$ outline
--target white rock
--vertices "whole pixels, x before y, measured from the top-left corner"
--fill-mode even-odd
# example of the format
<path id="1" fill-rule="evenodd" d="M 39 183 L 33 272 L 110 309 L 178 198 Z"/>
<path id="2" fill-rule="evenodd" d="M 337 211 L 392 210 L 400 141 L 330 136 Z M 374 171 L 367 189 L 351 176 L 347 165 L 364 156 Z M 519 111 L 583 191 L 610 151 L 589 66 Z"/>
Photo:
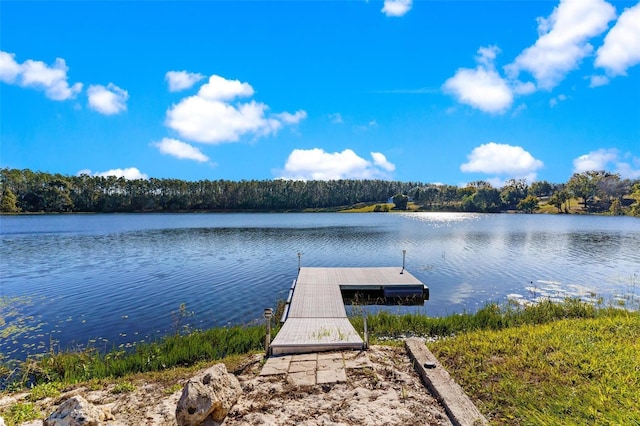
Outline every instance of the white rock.
<path id="1" fill-rule="evenodd" d="M 98 426 L 110 416 L 108 414 L 94 406 L 81 396 L 77 395 L 68 399 L 55 410 L 44 422 L 44 426 Z"/>
<path id="2" fill-rule="evenodd" d="M 228 373 L 224 364 L 217 364 L 188 380 L 176 408 L 176 421 L 179 426 L 195 426 L 213 422 L 217 424 L 221 423 L 240 396 L 242 391 L 239 381 L 234 375 Z"/>

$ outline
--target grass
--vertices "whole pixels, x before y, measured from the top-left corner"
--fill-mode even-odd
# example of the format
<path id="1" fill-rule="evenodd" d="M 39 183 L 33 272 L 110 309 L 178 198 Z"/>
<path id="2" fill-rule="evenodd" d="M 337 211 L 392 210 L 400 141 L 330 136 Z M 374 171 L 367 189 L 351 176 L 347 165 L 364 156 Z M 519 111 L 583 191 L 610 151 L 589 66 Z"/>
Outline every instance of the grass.
<path id="1" fill-rule="evenodd" d="M 531 306 L 489 304 L 477 312 L 434 318 L 414 314 L 398 315 L 381 312 L 366 316 L 372 342 L 381 342 L 388 338 L 411 336 L 434 337 L 427 345 L 494 425 L 550 425 L 617 424 L 640 425 L 640 406 L 637 402 L 640 380 L 640 311 L 618 309 L 615 305 L 597 306 L 575 299 L 567 299 L 563 302 L 546 301 Z M 363 317 L 355 317 L 350 319 L 357 329 L 362 329 Z"/>
<path id="2" fill-rule="evenodd" d="M 36 386 L 42 383 L 58 383 L 71 384 L 105 378 L 115 379 L 136 373 L 164 370 L 180 366 L 191 366 L 203 361 L 219 360 L 232 355 L 249 353 L 263 348 L 265 335 L 265 326 L 236 326 L 227 328 L 217 328 L 204 331 L 195 331 L 187 335 L 169 335 L 156 342 L 137 345 L 134 351 L 114 350 L 105 354 L 92 347 L 80 351 L 60 352 L 52 352 L 40 358 L 31 358 L 21 364 L 19 368 L 12 370 L 12 376 L 3 380 L 10 382 L 10 388 L 16 389 L 22 387 Z"/>
<path id="3" fill-rule="evenodd" d="M 510 303 L 506 305 L 489 304 L 474 313 L 455 314 L 444 317 L 430 317 L 419 314 L 412 314 L 396 315 L 384 311 L 367 315 L 367 322 L 370 340 L 374 343 L 393 338 L 409 336 L 430 337 L 437 337 L 450 336 L 458 333 L 479 330 L 497 330 L 529 324 L 534 325 L 570 318 L 595 318 L 601 316 L 611 316 L 624 315 L 624 311 L 611 307 L 595 306 L 576 299 L 567 299 L 561 303 L 554 302 L 550 300 L 527 306 L 522 306 L 515 303 Z M 357 330 L 364 330 L 363 316 L 355 316 L 349 319 Z"/>
<path id="4" fill-rule="evenodd" d="M 366 316 L 372 344 L 406 336 L 438 337 L 427 345 L 455 379 L 473 399 L 484 414 L 496 425 L 564 424 L 640 424 L 640 406 L 636 403 L 640 383 L 640 312 L 619 309 L 613 305 L 595 305 L 568 298 L 563 302 L 545 301 L 531 306 L 489 304 L 476 312 L 434 318 L 416 314 L 398 315 L 382 312 Z M 70 385 L 81 383 L 89 389 L 110 389 L 111 393 L 134 392 L 137 383 L 159 382 L 169 395 L 180 389 L 179 380 L 215 361 L 225 362 L 229 371 L 235 371 L 246 359 L 246 353 L 263 351 L 265 326 L 237 326 L 168 336 L 154 343 L 140 345 L 128 352 L 115 350 L 105 354 L 90 348 L 79 352 L 50 353 L 42 358 L 26 361 L 14 376 L 13 389 L 31 389 L 28 398 L 0 412 L 9 425 L 38 418 L 40 414 L 34 402 L 51 397 L 55 398 Z M 363 317 L 350 318 L 356 329 L 363 330 Z"/>
<path id="5" fill-rule="evenodd" d="M 41 414 L 38 410 L 33 403 L 28 402 L 26 403 L 16 403 L 10 407 L 5 411 L 0 412 L 5 421 L 7 425 L 16 425 L 21 424 L 28 421 L 35 420 L 41 417 Z"/>
<path id="6" fill-rule="evenodd" d="M 640 386 L 640 316 L 637 312 L 621 311 L 621 315 L 606 315 L 588 319 L 567 319 L 541 325 L 526 325 L 500 330 L 478 330 L 428 344 L 434 354 L 494 424 L 503 425 L 555 424 L 570 425 L 595 424 L 640 424 L 640 406 L 637 399 Z"/>

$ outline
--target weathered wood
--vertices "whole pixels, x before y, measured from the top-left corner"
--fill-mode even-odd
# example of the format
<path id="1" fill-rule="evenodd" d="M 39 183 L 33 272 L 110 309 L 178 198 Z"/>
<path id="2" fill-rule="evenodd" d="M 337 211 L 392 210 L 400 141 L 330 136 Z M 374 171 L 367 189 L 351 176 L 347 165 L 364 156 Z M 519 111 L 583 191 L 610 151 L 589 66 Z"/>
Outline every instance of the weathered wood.
<path id="1" fill-rule="evenodd" d="M 405 345 L 416 370 L 423 380 L 425 384 L 430 391 L 444 407 L 451 421 L 454 425 L 465 426 L 484 425 L 489 424 L 487 420 L 481 413 L 462 389 L 451 377 L 425 345 L 423 340 L 415 338 L 405 340 Z"/>

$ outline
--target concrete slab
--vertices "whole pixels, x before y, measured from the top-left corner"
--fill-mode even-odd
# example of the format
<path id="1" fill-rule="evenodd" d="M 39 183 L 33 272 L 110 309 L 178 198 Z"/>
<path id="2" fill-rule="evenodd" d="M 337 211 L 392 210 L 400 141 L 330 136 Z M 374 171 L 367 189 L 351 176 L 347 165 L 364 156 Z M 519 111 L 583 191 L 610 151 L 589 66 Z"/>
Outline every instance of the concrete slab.
<path id="1" fill-rule="evenodd" d="M 340 359 L 325 359 L 323 360 L 318 360 L 317 365 L 317 371 L 345 369 L 345 365 L 344 360 Z"/>
<path id="2" fill-rule="evenodd" d="M 317 368 L 317 361 L 292 361 L 289 366 L 289 373 L 295 373 L 311 371 L 314 372 Z"/>
<path id="3" fill-rule="evenodd" d="M 342 352 L 331 352 L 327 353 L 319 353 L 318 356 L 318 360 L 333 360 L 340 359 L 340 360 L 344 359 L 343 354 Z"/>
<path id="4" fill-rule="evenodd" d="M 316 384 L 316 376 L 315 371 L 300 371 L 302 372 L 289 373 L 287 376 L 287 382 L 293 385 L 298 386 L 312 386 Z"/>
<path id="5" fill-rule="evenodd" d="M 346 382 L 347 378 L 345 368 L 334 370 L 317 370 L 317 384 L 326 384 L 335 383 Z"/>
<path id="6" fill-rule="evenodd" d="M 260 376 L 267 376 L 274 375 L 287 374 L 290 365 L 291 357 L 284 357 L 280 358 L 269 358 L 263 367 L 260 373 Z"/>
<path id="7" fill-rule="evenodd" d="M 291 358 L 292 361 L 315 361 L 319 358 L 317 353 L 311 353 L 309 354 L 300 354 L 292 355 Z"/>

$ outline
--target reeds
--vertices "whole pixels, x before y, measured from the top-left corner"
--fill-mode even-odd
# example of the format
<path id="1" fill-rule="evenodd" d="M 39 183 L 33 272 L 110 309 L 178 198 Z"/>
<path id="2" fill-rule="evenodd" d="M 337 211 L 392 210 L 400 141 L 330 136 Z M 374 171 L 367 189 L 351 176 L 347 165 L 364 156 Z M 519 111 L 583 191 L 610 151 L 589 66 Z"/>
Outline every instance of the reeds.
<path id="1" fill-rule="evenodd" d="M 104 354 L 91 346 L 79 351 L 69 351 L 51 352 L 37 359 L 29 359 L 14 371 L 10 379 L 13 387 L 27 385 L 31 386 L 48 382 L 77 383 L 93 379 L 122 377 L 129 374 L 163 370 L 180 366 L 190 366 L 202 361 L 218 360 L 231 355 L 249 353 L 263 348 L 265 335 L 265 327 L 257 326 L 236 326 L 225 328 L 216 328 L 203 331 L 194 331 L 185 335 L 176 334 L 167 336 L 153 343 L 139 344 L 131 351 L 119 350 L 115 349 Z"/>

